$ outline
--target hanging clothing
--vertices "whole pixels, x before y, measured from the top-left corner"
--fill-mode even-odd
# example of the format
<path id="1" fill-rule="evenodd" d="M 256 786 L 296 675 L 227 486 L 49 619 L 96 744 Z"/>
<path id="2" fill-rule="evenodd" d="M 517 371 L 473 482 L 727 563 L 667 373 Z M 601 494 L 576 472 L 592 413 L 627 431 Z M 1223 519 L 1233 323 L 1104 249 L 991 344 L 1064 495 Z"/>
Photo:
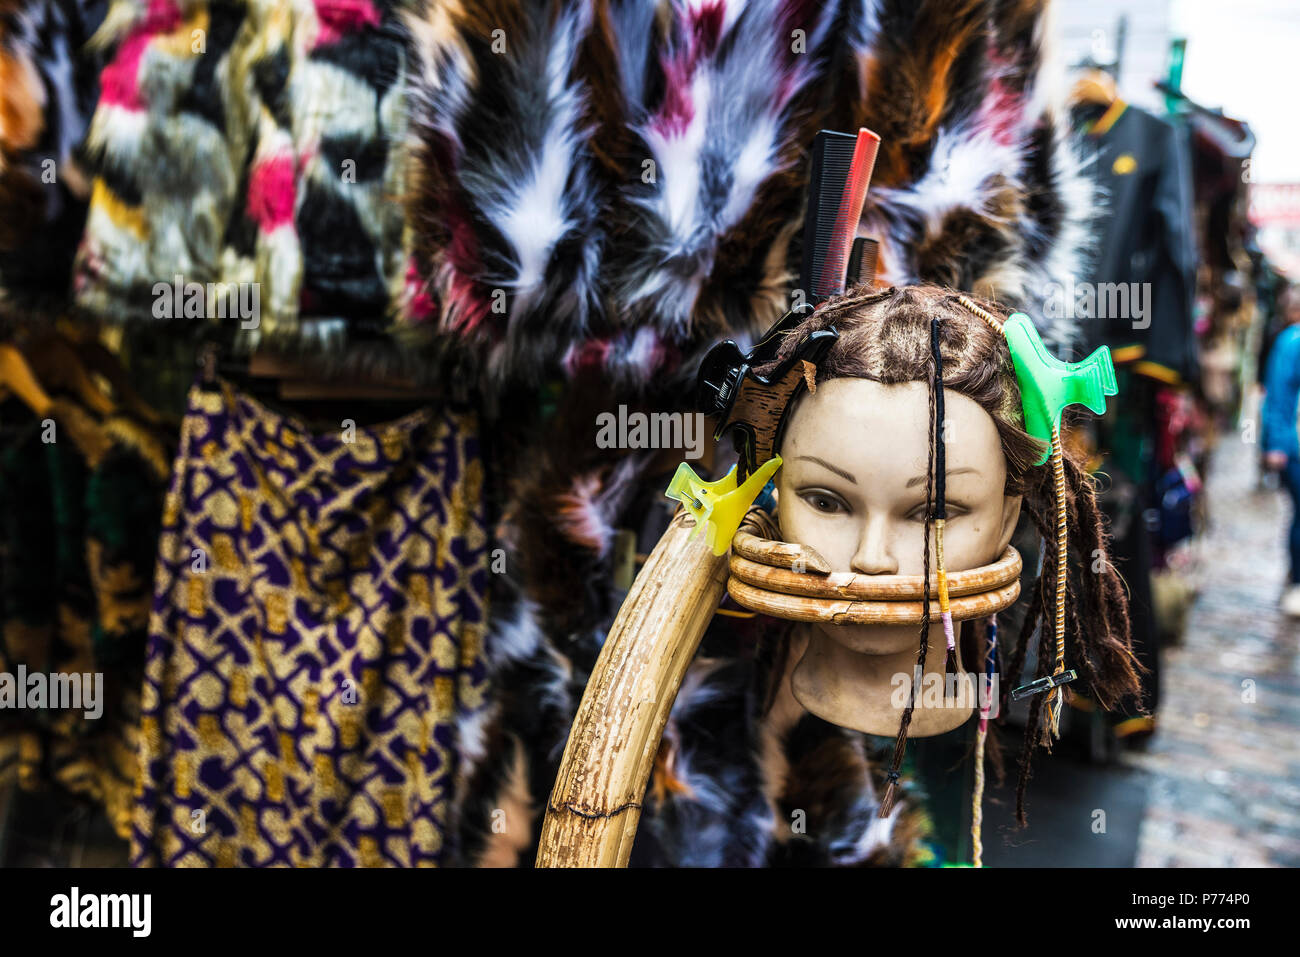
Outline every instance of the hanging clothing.
<path id="1" fill-rule="evenodd" d="M 1076 115 L 1086 133 L 1082 141 L 1093 177 L 1105 200 L 1096 227 L 1096 258 L 1093 268 L 1083 276 L 1091 282 L 1096 296 L 1094 316 L 1080 317 L 1092 343 L 1110 345 L 1117 365 L 1133 360 L 1137 372 L 1169 384 L 1196 379 L 1197 353 L 1193 324 L 1196 254 L 1192 217 L 1193 207 L 1190 150 L 1184 131 L 1140 108 L 1118 99 L 1107 108 L 1082 108 Z M 1124 296 L 1113 298 L 1110 283 L 1122 287 Z M 1110 310 L 1114 302 L 1127 303 L 1128 309 Z M 1139 300 L 1145 315 L 1137 315 Z"/>
<path id="2" fill-rule="evenodd" d="M 137 779 L 139 700 L 154 559 L 171 450 L 166 436 L 126 414 L 115 413 L 99 419 L 68 400 L 56 399 L 46 419 L 38 420 L 15 400 L 3 405 L 3 447 L 0 451 L 0 571 L 3 624 L 0 671 L 12 674 L 22 665 L 28 674 L 81 676 L 84 700 L 86 680 L 102 675 L 95 716 L 78 707 L 7 711 L 0 726 L 0 776 L 9 770 L 27 790 L 56 786 L 101 804 L 118 836 L 127 839 Z"/>
<path id="3" fill-rule="evenodd" d="M 16 400 L 8 400 L 3 406 L 3 451 L 0 455 L 0 577 L 3 584 L 3 646 L 0 650 L 0 672 L 17 677 L 20 666 L 29 674 L 93 673 L 91 633 L 93 598 L 81 543 L 81 504 L 87 472 L 72 442 L 41 441 L 57 437 L 57 421 L 52 430 Z M 13 702 L 0 711 L 0 769 L 7 775 L 16 774 L 20 786 L 33 790 L 49 784 L 47 761 L 52 738 L 79 738 L 88 725 L 80 711 L 41 707 L 15 708 Z"/>
<path id="4" fill-rule="evenodd" d="M 423 411 L 385 426 L 363 429 L 346 419 L 338 431 L 317 435 L 224 384 L 216 391 L 193 388 L 164 512 L 144 687 L 140 791 L 131 839 L 134 864 L 169 866 L 431 866 L 445 860 L 457 785 L 461 718 L 480 708 L 487 684 L 482 652 L 487 577 L 487 540 L 482 499 L 483 474 L 473 416 Z"/>
<path id="5" fill-rule="evenodd" d="M 1194 319 L 1196 257 L 1190 151 L 1185 130 L 1119 98 L 1107 107 L 1079 107 L 1074 117 L 1084 131 L 1083 148 L 1104 203 L 1095 228 L 1097 257 L 1089 274 L 1094 310 L 1084 325 L 1092 347 L 1109 345 L 1127 397 L 1105 419 L 1087 427 L 1097 448 L 1112 450 L 1097 466 L 1116 477 L 1116 488 L 1101 503 L 1115 534 L 1112 557 L 1130 587 L 1131 634 L 1135 651 L 1145 667 L 1141 699 L 1123 702 L 1109 718 L 1118 735 L 1152 729 L 1159 702 L 1158 632 L 1152 597 L 1151 571 L 1157 556 L 1145 516 L 1162 500 L 1155 484 L 1163 473 L 1157 466 L 1158 434 L 1155 411 L 1161 389 L 1198 380 L 1199 361 Z M 1119 495 L 1127 479 L 1132 489 Z"/>

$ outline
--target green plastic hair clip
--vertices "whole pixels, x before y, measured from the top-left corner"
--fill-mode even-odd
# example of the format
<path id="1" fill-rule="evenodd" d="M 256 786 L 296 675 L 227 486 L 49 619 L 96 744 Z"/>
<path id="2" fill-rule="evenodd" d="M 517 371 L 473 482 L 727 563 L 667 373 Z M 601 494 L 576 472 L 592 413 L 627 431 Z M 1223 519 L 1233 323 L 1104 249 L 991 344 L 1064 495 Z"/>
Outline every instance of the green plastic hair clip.
<path id="1" fill-rule="evenodd" d="M 1064 362 L 1050 355 L 1028 316 L 1016 312 L 1003 324 L 1003 332 L 1010 350 L 1023 402 L 1026 432 L 1046 445 L 1041 457 L 1035 464 L 1042 465 L 1050 459 L 1053 432 L 1058 429 L 1063 410 L 1069 405 L 1080 404 L 1099 415 L 1106 411 L 1105 397 L 1117 395 L 1118 390 L 1114 368 L 1109 348 L 1103 345 L 1082 361 L 1075 363 Z"/>
<path id="2" fill-rule="evenodd" d="M 665 493 L 668 497 L 679 501 L 697 522 L 691 538 L 699 534 L 700 528 L 706 528 L 706 542 L 716 557 L 726 552 L 746 513 L 764 487 L 780 466 L 782 461 L 779 455 L 764 463 L 741 485 L 737 486 L 737 472 L 735 466 L 722 478 L 711 483 L 701 480 L 686 462 L 680 464 Z"/>

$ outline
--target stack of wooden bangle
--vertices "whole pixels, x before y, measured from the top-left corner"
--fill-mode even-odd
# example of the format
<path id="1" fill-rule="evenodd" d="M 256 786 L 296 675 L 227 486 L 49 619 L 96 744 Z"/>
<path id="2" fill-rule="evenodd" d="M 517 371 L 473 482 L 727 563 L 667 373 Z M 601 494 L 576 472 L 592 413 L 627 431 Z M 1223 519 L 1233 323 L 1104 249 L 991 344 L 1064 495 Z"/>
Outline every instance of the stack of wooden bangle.
<path id="1" fill-rule="evenodd" d="M 776 530 L 767 517 L 755 509 L 747 518 L 732 540 L 727 591 L 736 602 L 749 609 L 783 619 L 840 624 L 919 624 L 922 618 L 923 576 L 834 574 L 824 559 L 810 547 L 771 539 Z M 1017 599 L 1022 562 L 1019 553 L 1010 545 L 996 562 L 981 567 L 947 574 L 952 620 L 972 619 L 993 614 L 1010 606 Z M 939 621 L 937 577 L 931 577 L 930 620 Z"/>

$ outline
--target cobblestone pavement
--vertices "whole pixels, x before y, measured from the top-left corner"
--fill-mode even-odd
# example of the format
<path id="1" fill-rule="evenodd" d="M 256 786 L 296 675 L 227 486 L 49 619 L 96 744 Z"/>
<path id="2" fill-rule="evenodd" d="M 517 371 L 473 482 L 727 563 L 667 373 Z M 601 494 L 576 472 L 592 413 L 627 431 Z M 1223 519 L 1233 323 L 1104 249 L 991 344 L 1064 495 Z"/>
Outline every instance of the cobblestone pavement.
<path id="1" fill-rule="evenodd" d="M 1191 610 L 1183 643 L 1164 650 L 1158 728 L 1146 752 L 1127 753 L 1123 762 L 1150 774 L 1150 791 L 1140 831 L 1137 865 L 1144 867 L 1300 866 L 1300 666 L 1297 661 L 1300 625 L 1282 616 L 1276 605 L 1285 579 L 1284 540 L 1291 510 L 1283 492 L 1256 490 L 1256 448 L 1229 432 L 1215 451 L 1207 483 L 1208 527 L 1199 545 L 1199 594 Z"/>

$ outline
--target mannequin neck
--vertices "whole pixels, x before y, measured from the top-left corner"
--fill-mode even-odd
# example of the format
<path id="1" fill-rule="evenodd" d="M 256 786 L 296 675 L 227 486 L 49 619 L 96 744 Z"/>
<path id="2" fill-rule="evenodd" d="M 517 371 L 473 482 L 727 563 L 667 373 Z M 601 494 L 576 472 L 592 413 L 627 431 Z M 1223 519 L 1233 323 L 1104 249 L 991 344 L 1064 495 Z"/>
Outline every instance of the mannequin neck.
<path id="1" fill-rule="evenodd" d="M 897 735 L 917 666 L 917 650 L 909 649 L 890 654 L 866 654 L 855 652 L 816 627 L 806 626 L 807 647 L 791 678 L 792 694 L 811 713 L 839 726 L 871 734 L 891 737 Z M 961 668 L 959 655 L 956 679 L 945 675 L 946 643 L 941 621 L 931 625 L 926 659 L 907 736 L 924 738 L 953 730 L 968 721 L 977 703 L 970 675 Z"/>

